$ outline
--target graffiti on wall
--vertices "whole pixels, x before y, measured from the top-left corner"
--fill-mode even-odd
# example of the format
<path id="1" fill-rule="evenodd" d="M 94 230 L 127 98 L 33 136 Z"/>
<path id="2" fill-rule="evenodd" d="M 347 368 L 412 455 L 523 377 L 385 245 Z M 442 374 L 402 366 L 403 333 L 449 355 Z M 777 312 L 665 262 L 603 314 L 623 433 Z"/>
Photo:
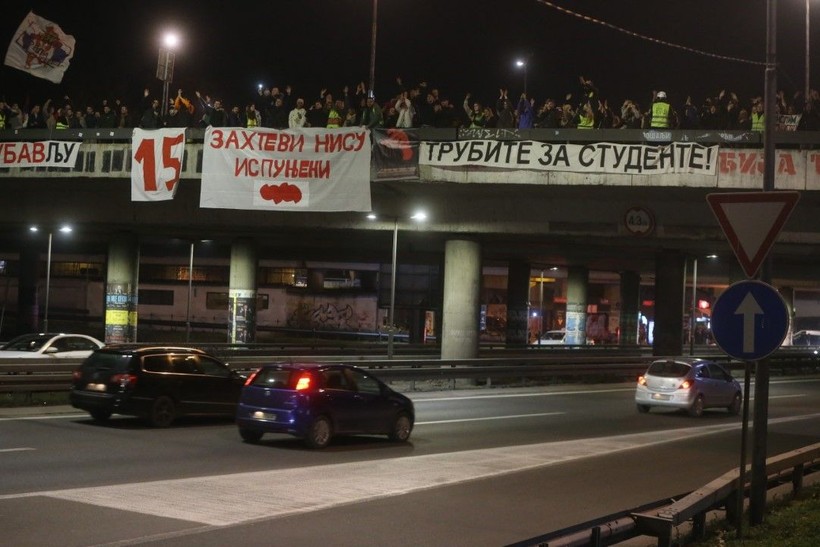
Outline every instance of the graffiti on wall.
<path id="1" fill-rule="evenodd" d="M 340 330 L 373 330 L 375 326 L 375 318 L 367 309 L 356 307 L 349 302 L 315 302 L 299 301 L 289 315 L 287 322 L 289 327 L 303 329 Z"/>

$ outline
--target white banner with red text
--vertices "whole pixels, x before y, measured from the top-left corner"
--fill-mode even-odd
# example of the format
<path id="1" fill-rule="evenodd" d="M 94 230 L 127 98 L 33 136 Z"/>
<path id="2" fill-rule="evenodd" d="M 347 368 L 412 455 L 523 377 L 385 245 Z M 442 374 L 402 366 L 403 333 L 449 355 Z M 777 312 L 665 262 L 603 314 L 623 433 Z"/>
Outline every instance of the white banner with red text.
<path id="1" fill-rule="evenodd" d="M 0 167 L 6 168 L 15 167 L 53 167 L 74 168 L 76 163 L 81 143 L 64 141 L 37 141 L 33 142 L 0 142 Z"/>
<path id="2" fill-rule="evenodd" d="M 173 199 L 180 179 L 180 174 L 185 148 L 185 130 L 178 128 L 149 130 L 134 129 L 132 139 L 131 201 L 164 201 Z"/>
<path id="3" fill-rule="evenodd" d="M 308 128 L 287 130 L 214 128 L 207 127 L 204 142 L 200 207 L 208 208 L 284 211 L 371 211 L 370 184 L 371 144 L 369 130 L 358 128 Z"/>
<path id="4" fill-rule="evenodd" d="M 657 146 L 603 143 L 575 144 L 561 144 L 532 141 L 500 140 L 468 140 L 470 141 L 422 142 L 419 164 L 437 167 L 487 167 L 501 169 L 516 169 L 546 171 L 565 171 L 582 173 L 629 174 L 693 174 L 716 175 L 719 146 L 705 146 L 694 143 L 673 143 L 663 146 Z"/>

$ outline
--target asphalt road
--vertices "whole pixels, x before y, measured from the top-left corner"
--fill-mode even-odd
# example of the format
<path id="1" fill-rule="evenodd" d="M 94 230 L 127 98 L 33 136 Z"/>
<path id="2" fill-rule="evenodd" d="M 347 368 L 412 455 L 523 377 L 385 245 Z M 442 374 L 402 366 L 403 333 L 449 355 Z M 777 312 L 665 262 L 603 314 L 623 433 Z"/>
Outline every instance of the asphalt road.
<path id="1" fill-rule="evenodd" d="M 712 410 L 699 420 L 677 412 L 636 413 L 631 384 L 414 393 L 418 419 L 410 443 L 400 446 L 378 437 L 343 438 L 321 451 L 307 450 L 298 440 L 282 435 L 266 436 L 258 446 L 242 443 L 231 421 L 191 418 L 167 430 L 150 429 L 134 418 L 116 418 L 99 426 L 79 413 L 22 417 L 0 408 L 0 516 L 4 545 L 97 545 L 356 545 L 504 545 L 696 488 L 739 465 L 740 418 Z M 820 379 L 772 379 L 768 452 L 775 455 L 820 440 Z"/>

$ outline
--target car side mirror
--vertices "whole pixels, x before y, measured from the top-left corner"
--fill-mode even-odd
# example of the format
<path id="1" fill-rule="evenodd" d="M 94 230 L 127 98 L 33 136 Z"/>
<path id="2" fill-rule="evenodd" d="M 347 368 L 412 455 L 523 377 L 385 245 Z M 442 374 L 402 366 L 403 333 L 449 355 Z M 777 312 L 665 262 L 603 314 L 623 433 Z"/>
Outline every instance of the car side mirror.
<path id="1" fill-rule="evenodd" d="M 58 348 L 54 346 L 50 346 L 44 350 L 44 354 L 54 354 L 59 352 Z"/>

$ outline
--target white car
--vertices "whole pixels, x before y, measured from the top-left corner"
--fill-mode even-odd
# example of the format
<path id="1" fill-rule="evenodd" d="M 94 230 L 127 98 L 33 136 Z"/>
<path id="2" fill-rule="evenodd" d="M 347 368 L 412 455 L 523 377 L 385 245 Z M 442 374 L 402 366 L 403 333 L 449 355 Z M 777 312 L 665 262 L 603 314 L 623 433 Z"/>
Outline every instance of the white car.
<path id="1" fill-rule="evenodd" d="M 561 345 L 565 344 L 566 330 L 551 330 L 542 334 L 540 338 L 533 342 L 534 345 Z"/>
<path id="2" fill-rule="evenodd" d="M 88 357 L 94 351 L 104 346 L 104 343 L 90 336 L 79 334 L 49 333 L 38 333 L 21 335 L 0 346 L 0 358 L 69 358 L 76 359 Z"/>

